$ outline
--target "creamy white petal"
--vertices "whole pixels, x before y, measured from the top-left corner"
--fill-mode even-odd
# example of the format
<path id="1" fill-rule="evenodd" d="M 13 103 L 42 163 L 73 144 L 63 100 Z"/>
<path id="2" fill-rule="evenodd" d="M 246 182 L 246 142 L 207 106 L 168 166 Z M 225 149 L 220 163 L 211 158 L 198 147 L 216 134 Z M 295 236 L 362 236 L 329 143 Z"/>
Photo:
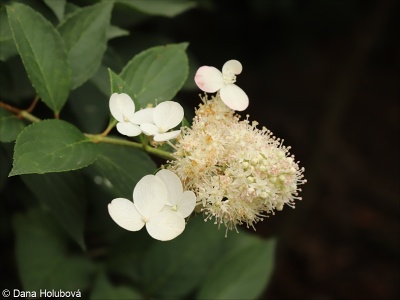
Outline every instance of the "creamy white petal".
<path id="1" fill-rule="evenodd" d="M 161 179 L 153 175 L 146 175 L 138 182 L 134 189 L 133 193 L 133 197 L 135 206 L 145 219 L 145 222 L 149 220 L 156 214 L 161 211 L 167 202 L 167 189 L 165 185 Z"/>
<path id="2" fill-rule="evenodd" d="M 139 124 L 139 125 L 145 123 L 154 123 L 153 118 L 154 108 L 144 108 L 146 109 L 142 109 L 136 112 L 130 120 L 132 123 Z"/>
<path id="3" fill-rule="evenodd" d="M 179 103 L 172 101 L 166 101 L 157 105 L 154 111 L 153 119 L 154 117 L 154 122 L 158 127 L 161 134 L 173 128 L 182 122 L 184 116 L 184 112 L 183 108 Z"/>
<path id="4" fill-rule="evenodd" d="M 241 73 L 242 71 L 242 66 L 240 62 L 236 60 L 229 60 L 223 65 L 222 69 L 222 73 L 227 75 L 231 75 L 232 74 L 237 75 Z"/>
<path id="5" fill-rule="evenodd" d="M 134 115 L 135 111 L 135 105 L 133 101 L 130 96 L 124 93 L 119 94 L 115 93 L 113 93 L 110 98 L 109 103 L 109 105 L 110 111 L 113 117 L 120 122 L 126 121 L 128 120 Z"/>
<path id="6" fill-rule="evenodd" d="M 141 124 L 140 127 L 144 134 L 145 133 L 147 135 L 155 135 L 159 133 L 159 129 L 158 128 L 155 124 L 145 123 L 143 124 Z"/>
<path id="7" fill-rule="evenodd" d="M 172 240 L 178 236 L 182 233 L 185 227 L 185 221 L 183 217 L 179 214 L 171 210 L 164 210 L 152 217 L 150 221 L 146 223 L 146 228 L 150 236 L 157 240 L 164 241 Z"/>
<path id="8" fill-rule="evenodd" d="M 183 218 L 185 218 L 189 216 L 193 211 L 195 207 L 196 203 L 196 197 L 193 191 L 185 191 L 181 196 L 181 197 L 178 203 L 177 202 L 178 213 L 180 213 Z"/>
<path id="9" fill-rule="evenodd" d="M 108 210 L 111 217 L 119 226 L 127 230 L 132 231 L 137 231 L 141 229 L 145 224 L 142 218 L 142 216 L 136 208 L 133 202 L 127 199 L 121 198 L 115 198 L 108 206 Z"/>
<path id="10" fill-rule="evenodd" d="M 221 71 L 214 67 L 206 66 L 201 66 L 197 71 L 194 78 L 195 82 L 200 89 L 205 92 L 209 93 L 213 93 L 217 91 L 223 86 L 224 82 L 224 80 Z"/>
<path id="11" fill-rule="evenodd" d="M 171 171 L 169 170 L 163 169 L 158 172 L 157 172 L 155 176 L 159 177 L 164 183 L 166 186 L 168 193 L 168 197 L 167 204 L 172 206 L 176 205 L 181 198 L 182 197 L 183 189 L 181 181 L 177 175 Z"/>
<path id="12" fill-rule="evenodd" d="M 165 132 L 167 133 L 156 134 L 154 137 L 154 141 L 159 142 L 161 142 L 173 139 L 178 137 L 179 136 L 181 131 L 179 130 L 175 130 L 177 131 Z"/>
<path id="13" fill-rule="evenodd" d="M 117 123 L 116 127 L 119 133 L 124 134 L 122 135 L 130 136 L 130 137 L 139 135 L 142 131 L 139 125 L 134 124 L 129 122 L 120 122 L 118 123 Z"/>
<path id="14" fill-rule="evenodd" d="M 249 104 L 249 100 L 247 94 L 240 88 L 234 84 L 228 84 L 223 86 L 220 90 L 220 97 L 223 102 L 230 108 L 237 111 L 241 111 L 245 110 L 248 106 Z"/>

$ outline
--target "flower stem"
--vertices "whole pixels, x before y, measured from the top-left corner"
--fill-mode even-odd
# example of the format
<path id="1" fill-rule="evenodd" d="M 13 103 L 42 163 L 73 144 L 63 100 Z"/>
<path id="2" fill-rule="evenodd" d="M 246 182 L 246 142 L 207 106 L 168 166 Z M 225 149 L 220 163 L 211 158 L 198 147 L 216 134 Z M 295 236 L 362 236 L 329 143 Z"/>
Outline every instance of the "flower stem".
<path id="1" fill-rule="evenodd" d="M 85 136 L 89 138 L 92 142 L 97 143 L 105 143 L 118 145 L 125 146 L 141 150 L 158 157 L 168 160 L 174 160 L 174 157 L 169 152 L 154 148 L 146 144 L 139 143 L 116 138 L 107 137 L 100 134 L 92 135 L 94 134 L 85 134 Z"/>
<path id="2" fill-rule="evenodd" d="M 111 121 L 110 119 L 109 125 L 107 127 L 100 135 L 105 137 L 106 136 L 107 136 L 110 131 L 114 128 L 117 123 L 118 122 L 114 119 L 112 119 Z"/>
<path id="3" fill-rule="evenodd" d="M 112 120 L 104 132 L 100 134 L 83 134 L 88 138 L 94 143 L 106 143 L 124 146 L 126 146 L 144 151 L 152 155 L 168 160 L 174 160 L 174 157 L 168 152 L 160 149 L 154 148 L 148 145 L 147 140 L 145 140 L 141 143 L 134 142 L 121 139 L 108 137 L 106 136 L 113 127 L 115 126 L 116 122 L 115 120 Z M 38 102 L 39 98 L 36 96 L 31 106 L 26 110 L 22 110 L 7 104 L 3 102 L 0 102 L 0 107 L 5 109 L 17 115 L 18 117 L 23 118 L 32 122 L 38 122 L 42 120 L 40 119 L 30 113 Z M 56 114 L 56 119 L 58 116 Z"/>
<path id="4" fill-rule="evenodd" d="M 25 119 L 26 119 L 32 122 L 38 122 L 42 120 L 31 114 L 27 111 L 25 110 L 21 110 L 23 111 L 20 111 L 19 115 Z"/>

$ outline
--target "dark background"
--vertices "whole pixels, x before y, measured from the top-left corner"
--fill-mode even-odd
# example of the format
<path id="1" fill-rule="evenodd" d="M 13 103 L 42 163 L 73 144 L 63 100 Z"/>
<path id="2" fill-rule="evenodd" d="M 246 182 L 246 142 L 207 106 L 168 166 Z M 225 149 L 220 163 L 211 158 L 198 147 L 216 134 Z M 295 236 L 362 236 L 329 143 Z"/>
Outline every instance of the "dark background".
<path id="1" fill-rule="evenodd" d="M 309 182 L 303 186 L 302 201 L 297 202 L 294 210 L 288 207 L 256 226 L 258 235 L 278 238 L 277 260 L 272 281 L 261 299 L 293 299 L 316 300 L 347 299 L 396 300 L 400 298 L 399 283 L 399 96 L 399 2 L 394 0 L 291 0 L 199 0 L 197 7 L 171 19 L 160 17 L 145 18 L 136 20 L 127 13 L 132 33 L 129 37 L 112 40 L 110 46 L 122 49 L 128 38 L 137 41 L 137 49 L 126 48 L 127 60 L 137 51 L 168 42 L 191 42 L 188 50 L 192 73 L 190 81 L 199 65 L 208 65 L 220 68 L 228 59 L 238 59 L 243 65 L 243 71 L 236 82 L 249 96 L 251 106 L 241 115 L 250 114 L 250 120 L 256 120 L 284 140 L 305 170 L 305 177 Z M 199 91 L 191 80 L 177 97 L 191 109 L 199 104 Z M 111 22 L 125 28 L 123 18 Z"/>
<path id="2" fill-rule="evenodd" d="M 236 59 L 243 63 L 243 71 L 236 82 L 250 97 L 250 106 L 244 113 L 266 126 L 293 148 L 292 152 L 305 168 L 305 176 L 308 181 L 302 192 L 303 200 L 298 202 L 295 210 L 288 208 L 257 225 L 257 233 L 266 237 L 277 236 L 279 240 L 275 273 L 263 299 L 399 299 L 399 137 L 399 32 L 398 27 L 399 3 L 395 1 L 282 1 L 259 0 L 245 1 L 200 1 L 200 6 L 171 20 L 161 19 L 157 22 L 145 23 L 138 27 L 137 32 L 158 32 L 173 37 L 175 42 L 188 41 L 191 61 L 220 68 L 228 59 Z M 179 93 L 179 98 L 192 107 L 199 103 L 199 89 Z"/>

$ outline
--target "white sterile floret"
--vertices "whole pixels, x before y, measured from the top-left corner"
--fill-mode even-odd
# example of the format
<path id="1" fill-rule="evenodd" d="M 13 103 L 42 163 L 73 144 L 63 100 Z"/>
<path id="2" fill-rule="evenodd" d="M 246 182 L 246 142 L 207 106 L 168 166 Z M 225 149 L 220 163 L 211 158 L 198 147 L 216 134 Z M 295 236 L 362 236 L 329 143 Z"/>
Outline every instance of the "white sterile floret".
<path id="1" fill-rule="evenodd" d="M 150 135 L 154 136 L 154 141 L 161 142 L 173 139 L 179 136 L 181 131 L 179 130 L 168 132 L 167 131 L 175 127 L 182 122 L 184 116 L 184 112 L 183 108 L 179 103 L 172 101 L 166 101 L 157 105 L 152 112 L 153 118 L 153 122 L 145 122 L 141 123 L 140 128 L 146 135 Z"/>
<path id="2" fill-rule="evenodd" d="M 154 107 L 150 107 L 139 110 L 135 113 L 132 118 L 132 122 L 136 124 L 140 125 L 144 123 L 153 123 L 153 121 Z"/>
<path id="3" fill-rule="evenodd" d="M 127 230 L 133 231 L 137 231 L 145 226 L 150 236 L 158 240 L 165 241 L 173 239 L 182 233 L 185 227 L 185 222 L 183 217 L 179 214 L 172 210 L 164 209 L 169 202 L 168 195 L 168 190 L 164 182 L 158 176 L 150 175 L 146 175 L 136 185 L 133 192 L 133 202 L 127 199 L 121 198 L 114 199 L 108 206 L 108 210 L 111 217 L 118 225 Z"/>
<path id="4" fill-rule="evenodd" d="M 237 111 L 243 111 L 248 107 L 249 101 L 247 94 L 235 84 L 236 80 L 236 76 L 242 72 L 242 66 L 240 62 L 236 60 L 229 60 L 222 66 L 222 72 L 217 69 L 217 68 L 209 66 L 203 66 L 198 69 L 195 76 L 195 81 L 198 87 L 203 91 L 207 93 L 213 93 L 219 91 L 221 100 L 230 108 Z"/>
<path id="5" fill-rule="evenodd" d="M 168 198 L 166 208 L 175 212 L 179 214 L 183 218 L 188 217 L 193 211 L 195 207 L 196 201 L 196 197 L 193 191 L 183 191 L 182 184 L 178 176 L 174 173 L 166 169 L 162 169 L 155 175 L 158 177 L 164 182 L 167 188 L 168 192 Z"/>
<path id="6" fill-rule="evenodd" d="M 116 126 L 118 131 L 122 134 L 130 137 L 139 135 L 143 131 L 139 128 L 141 127 L 135 123 L 133 118 L 135 114 L 135 105 L 133 101 L 130 96 L 124 93 L 119 94 L 114 92 L 110 97 L 109 104 L 110 111 L 112 115 L 118 122 Z"/>

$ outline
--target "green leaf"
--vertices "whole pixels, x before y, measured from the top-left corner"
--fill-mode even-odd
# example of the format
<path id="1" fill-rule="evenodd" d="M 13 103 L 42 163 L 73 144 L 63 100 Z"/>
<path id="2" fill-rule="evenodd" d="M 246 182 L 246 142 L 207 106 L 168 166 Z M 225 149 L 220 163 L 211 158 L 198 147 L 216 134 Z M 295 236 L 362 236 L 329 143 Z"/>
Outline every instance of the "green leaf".
<path id="1" fill-rule="evenodd" d="M 79 127 L 83 132 L 95 134 L 103 131 L 110 118 L 109 99 L 109 95 L 108 97 L 101 93 L 93 83 L 90 80 L 75 90 L 71 92 L 69 100 L 67 104 L 68 107 L 74 115 L 76 119 L 75 125 Z"/>
<path id="2" fill-rule="evenodd" d="M 111 94 L 114 93 L 128 93 L 126 94 L 132 93 L 131 89 L 130 88 L 122 78 L 111 70 L 112 69 L 108 69 L 110 80 Z"/>
<path id="3" fill-rule="evenodd" d="M 56 16 L 59 21 L 61 21 L 64 17 L 65 8 L 66 4 L 66 0 L 43 0 L 46 5 L 51 9 Z"/>
<path id="4" fill-rule="evenodd" d="M 58 29 L 65 42 L 73 75 L 72 80 L 72 89 L 74 89 L 82 84 L 90 78 L 96 71 L 100 67 L 103 56 L 107 46 L 107 31 L 109 27 L 111 12 L 113 5 L 113 1 L 106 1 L 80 9 L 67 16 L 59 26 Z"/>
<path id="5" fill-rule="evenodd" d="M 9 58 L 13 56 L 18 54 L 18 52 L 14 42 L 11 30 L 8 21 L 7 15 L 4 7 L 0 7 L 0 59 L 1 61 L 5 61 Z"/>
<path id="6" fill-rule="evenodd" d="M 69 172 L 67 173 L 55 173 L 38 175 L 34 174 L 21 176 L 23 181 L 38 199 L 40 203 L 49 209 L 57 220 L 64 228 L 67 232 L 78 244 L 83 249 L 85 249 L 84 238 L 83 239 L 84 228 L 86 199 L 84 193 L 84 180 L 80 173 L 74 172 Z"/>
<path id="7" fill-rule="evenodd" d="M 179 299 L 191 292 L 203 279 L 217 259 L 221 252 L 224 241 L 224 231 L 219 231 L 215 224 L 205 223 L 201 217 L 192 218 L 191 217 L 184 232 L 174 240 L 167 242 L 156 242 L 147 252 L 143 262 L 143 267 L 142 284 L 147 294 L 151 296 L 158 296 L 164 299 Z"/>
<path id="8" fill-rule="evenodd" d="M 110 95 L 110 81 L 109 77 L 108 68 L 102 64 L 96 72 L 90 79 L 90 82 L 94 84 L 99 91 L 103 94 L 109 97 Z"/>
<path id="9" fill-rule="evenodd" d="M 110 93 L 110 76 L 109 71 L 110 69 L 117 70 L 122 70 L 123 65 L 118 53 L 117 53 L 110 47 L 108 47 L 103 57 L 102 65 L 100 67 L 96 72 L 89 80 L 105 95 L 109 98 L 111 94 Z"/>
<path id="10" fill-rule="evenodd" d="M 28 291 L 51 290 L 75 291 L 84 289 L 88 284 L 94 269 L 92 262 L 85 257 L 72 254 L 68 252 L 68 245 L 66 237 L 50 214 L 44 212 L 39 210 L 30 210 L 28 213 L 15 215 L 13 220 L 14 230 L 16 234 L 16 257 L 20 279 L 24 290 Z"/>
<path id="11" fill-rule="evenodd" d="M 114 300 L 121 299 L 143 299 L 143 296 L 138 292 L 130 287 L 124 286 L 116 286 L 112 285 L 104 272 L 100 272 L 97 277 L 91 294 L 89 299 L 116 299 Z"/>
<path id="12" fill-rule="evenodd" d="M 190 127 L 191 125 L 189 121 L 184 117 L 182 120 L 181 125 L 183 127 Z"/>
<path id="13" fill-rule="evenodd" d="M 5 62 L 0 62 L 0 96 L 2 100 L 13 106 L 19 107 L 28 106 L 27 99 L 33 99 L 36 94 L 28 77 L 25 69 L 19 55 L 11 57 Z"/>
<path id="14" fill-rule="evenodd" d="M 143 1 L 133 0 L 135 1 L 129 0 L 118 0 L 117 2 L 125 4 L 137 10 L 150 15 L 155 15 L 169 17 L 173 17 L 186 11 L 196 6 L 196 1 L 168 0 L 159 0 Z"/>
<path id="15" fill-rule="evenodd" d="M 156 241 L 150 237 L 146 230 L 142 230 L 134 233 L 134 239 L 132 235 L 132 232 L 126 231 L 121 232 L 121 228 L 112 221 L 113 223 L 110 227 L 118 228 L 121 234 L 117 239 L 110 242 L 110 244 L 106 267 L 114 275 L 123 276 L 135 282 L 140 282 L 142 277 L 142 262 L 148 250 Z"/>
<path id="16" fill-rule="evenodd" d="M 111 94 L 116 93 L 125 93 L 129 95 L 135 103 L 135 107 L 138 108 L 141 106 L 140 104 L 135 96 L 135 94 L 132 89 L 120 76 L 115 73 L 110 69 L 108 69 L 110 80 Z"/>
<path id="17" fill-rule="evenodd" d="M 140 103 L 141 107 L 145 107 L 149 103 L 158 103 L 172 99 L 184 84 L 188 74 L 188 59 L 185 51 L 188 45 L 187 43 L 182 43 L 178 44 L 171 44 L 164 46 L 157 46 L 144 51 L 137 55 L 125 66 L 120 75 L 127 85 L 131 88 L 134 93 L 132 98 Z"/>
<path id="18" fill-rule="evenodd" d="M 106 36 L 107 40 L 109 40 L 117 37 L 126 36 L 130 34 L 130 32 L 129 31 L 116 26 L 115 26 L 112 25 L 107 28 Z"/>
<path id="19" fill-rule="evenodd" d="M 209 271 L 204 281 L 197 296 L 197 299 L 257 299 L 265 289 L 270 279 L 274 265 L 274 250 L 276 242 L 273 240 L 263 240 L 254 236 L 247 235 L 242 232 L 239 236 L 230 241 L 225 253 Z"/>
<path id="20" fill-rule="evenodd" d="M 28 6 L 18 3 L 14 3 L 6 7 L 7 11 L 9 22 L 17 48 L 23 62 L 24 66 L 33 86 L 44 103 L 58 115 L 67 99 L 70 88 L 71 80 L 71 73 L 66 50 L 61 37 L 52 25 L 41 15 Z"/>
<path id="21" fill-rule="evenodd" d="M 99 153 L 98 158 L 95 163 L 91 166 L 90 170 L 93 170 L 94 181 L 108 191 L 115 197 L 124 197 L 130 199 L 132 199 L 133 188 L 140 179 L 144 176 L 153 173 L 156 168 L 155 164 L 146 153 L 139 150 L 121 146 L 108 144 L 98 144 Z"/>
<path id="22" fill-rule="evenodd" d="M 0 108 L 0 142 L 9 142 L 14 141 L 17 137 L 18 135 L 25 126 L 25 124 L 16 116 L 10 112 L 2 108 Z"/>
<path id="23" fill-rule="evenodd" d="M 96 160 L 98 152 L 97 147 L 75 127 L 67 122 L 60 120 L 45 120 L 28 126 L 21 132 L 16 141 L 14 152 L 13 168 L 9 176 L 34 173 L 41 174 L 52 172 L 59 172 L 75 170 L 86 167 L 91 164 Z"/>

